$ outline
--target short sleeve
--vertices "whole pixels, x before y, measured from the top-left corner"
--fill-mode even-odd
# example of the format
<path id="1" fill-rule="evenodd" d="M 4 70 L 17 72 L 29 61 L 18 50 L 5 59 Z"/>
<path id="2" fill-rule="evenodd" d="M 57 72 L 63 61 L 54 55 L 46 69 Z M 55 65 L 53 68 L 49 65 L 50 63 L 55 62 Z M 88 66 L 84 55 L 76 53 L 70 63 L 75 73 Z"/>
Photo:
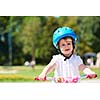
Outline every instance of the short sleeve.
<path id="1" fill-rule="evenodd" d="M 82 63 L 83 65 L 83 61 L 80 56 L 78 56 L 76 57 L 77 63 L 77 64 L 79 67 Z"/>
<path id="2" fill-rule="evenodd" d="M 57 63 L 57 55 L 53 55 L 53 56 L 50 62 L 52 65 L 56 63 Z"/>

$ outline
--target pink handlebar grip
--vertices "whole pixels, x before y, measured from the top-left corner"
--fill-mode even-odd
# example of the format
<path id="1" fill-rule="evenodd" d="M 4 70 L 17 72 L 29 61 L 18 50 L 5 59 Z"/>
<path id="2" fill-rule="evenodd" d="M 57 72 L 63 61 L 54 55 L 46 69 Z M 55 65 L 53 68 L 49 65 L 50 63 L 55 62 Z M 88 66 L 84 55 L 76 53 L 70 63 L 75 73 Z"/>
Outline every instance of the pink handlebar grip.
<path id="1" fill-rule="evenodd" d="M 92 79 L 92 78 L 96 78 L 97 76 L 97 74 L 93 74 L 91 75 L 87 75 L 87 78 Z"/>
<path id="2" fill-rule="evenodd" d="M 37 77 L 35 77 L 35 80 L 41 80 Z"/>
<path id="3" fill-rule="evenodd" d="M 36 80 L 40 81 L 38 80 L 44 80 L 45 82 L 46 78 L 46 77 L 43 79 L 38 78 L 40 77 L 35 77 L 35 81 Z"/>

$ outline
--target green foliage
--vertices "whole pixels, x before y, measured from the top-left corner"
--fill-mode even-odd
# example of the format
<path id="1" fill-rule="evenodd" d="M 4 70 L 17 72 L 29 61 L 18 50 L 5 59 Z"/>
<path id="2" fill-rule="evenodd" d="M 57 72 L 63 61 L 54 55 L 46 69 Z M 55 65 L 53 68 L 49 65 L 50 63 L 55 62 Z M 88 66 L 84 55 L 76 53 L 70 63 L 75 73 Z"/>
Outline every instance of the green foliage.
<path id="1" fill-rule="evenodd" d="M 76 43 L 77 52 L 81 55 L 82 55 L 86 52 L 96 52 L 96 53 L 100 51 L 100 45 L 97 44 L 100 44 L 100 19 L 99 21 L 100 17 L 98 16 L 62 16 L 58 17 L 50 16 L 0 16 L 0 58 L 0 64 L 3 65 L 7 64 L 9 63 L 8 46 L 8 33 L 11 33 L 12 37 L 12 61 L 13 65 L 23 65 L 28 55 L 29 57 L 30 55 L 31 59 L 36 59 L 36 63 L 38 63 L 47 64 L 50 60 L 53 54 L 57 54 L 58 53 L 54 47 L 53 48 L 52 40 L 52 36 L 54 31 L 57 27 L 68 26 L 72 28 L 75 32 L 77 34 L 78 40 L 77 45 Z"/>
<path id="2" fill-rule="evenodd" d="M 47 17 L 46 19 L 46 23 L 45 24 L 42 28 L 42 29 L 39 40 L 37 46 L 36 51 L 36 55 L 35 55 L 37 59 L 37 61 L 41 62 L 41 63 L 45 64 L 50 61 L 52 55 L 55 51 L 52 44 L 52 37 L 54 29 L 58 26 L 57 20 L 53 17 Z"/>
<path id="3" fill-rule="evenodd" d="M 96 44 L 100 43 L 100 38 L 99 40 L 100 36 L 100 33 L 99 35 L 100 31 L 100 20 L 99 19 L 100 17 L 89 16 L 85 17 L 86 16 L 82 17 L 77 17 L 77 24 L 79 28 L 79 31 L 80 35 L 79 33 L 80 38 L 80 42 L 79 47 L 80 47 L 81 55 L 86 52 L 96 52 L 96 53 L 100 51 L 100 46 L 99 45 L 97 46 Z M 84 46 L 84 50 L 83 48 Z"/>

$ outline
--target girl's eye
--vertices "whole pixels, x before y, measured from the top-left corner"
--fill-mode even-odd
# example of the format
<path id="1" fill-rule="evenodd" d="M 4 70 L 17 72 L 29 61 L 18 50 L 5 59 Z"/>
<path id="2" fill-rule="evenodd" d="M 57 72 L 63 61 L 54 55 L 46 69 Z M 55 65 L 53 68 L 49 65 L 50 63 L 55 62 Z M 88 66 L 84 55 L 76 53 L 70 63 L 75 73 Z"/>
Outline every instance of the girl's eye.
<path id="1" fill-rule="evenodd" d="M 67 43 L 67 45 L 71 45 L 71 43 Z"/>
<path id="2" fill-rule="evenodd" d="M 65 46 L 65 44 L 62 44 L 62 46 Z"/>

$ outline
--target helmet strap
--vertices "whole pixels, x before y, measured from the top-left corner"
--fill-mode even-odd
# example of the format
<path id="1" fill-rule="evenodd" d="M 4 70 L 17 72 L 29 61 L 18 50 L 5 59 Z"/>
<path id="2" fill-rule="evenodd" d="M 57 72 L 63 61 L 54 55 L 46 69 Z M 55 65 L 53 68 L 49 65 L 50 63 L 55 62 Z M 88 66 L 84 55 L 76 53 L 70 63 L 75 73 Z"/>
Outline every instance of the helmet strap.
<path id="1" fill-rule="evenodd" d="M 59 48 L 59 53 L 65 57 L 64 60 L 65 62 L 67 59 L 71 59 L 70 58 L 73 54 L 74 49 L 72 52 L 70 56 L 68 56 L 68 57 L 63 54 Z"/>

